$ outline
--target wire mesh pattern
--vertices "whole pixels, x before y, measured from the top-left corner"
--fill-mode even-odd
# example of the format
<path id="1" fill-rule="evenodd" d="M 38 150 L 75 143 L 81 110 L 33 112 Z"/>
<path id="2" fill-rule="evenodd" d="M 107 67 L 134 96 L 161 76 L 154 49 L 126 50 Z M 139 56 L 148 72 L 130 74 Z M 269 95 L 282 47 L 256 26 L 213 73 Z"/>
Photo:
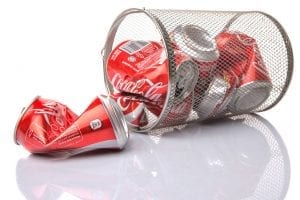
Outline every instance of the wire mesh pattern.
<path id="1" fill-rule="evenodd" d="M 159 43 L 163 49 L 160 53 L 160 59 L 166 58 L 167 68 L 167 90 L 163 98 L 154 103 L 157 107 L 146 105 L 144 109 L 147 121 L 147 125 L 137 126 L 137 130 L 146 131 L 158 128 L 188 123 L 197 120 L 201 121 L 226 116 L 263 111 L 272 107 L 279 102 L 286 91 L 291 78 L 293 65 L 293 57 L 290 42 L 285 32 L 281 26 L 273 17 L 261 12 L 225 12 L 189 10 L 155 10 L 129 9 L 120 14 L 113 24 L 108 36 L 104 50 L 103 59 L 104 63 L 106 84 L 110 93 L 119 92 L 120 88 L 116 88 L 108 76 L 109 56 L 119 44 L 125 41 L 149 41 Z M 166 64 L 159 65 L 155 62 L 154 68 L 164 68 Z M 154 76 L 151 81 L 158 82 L 162 80 Z"/>

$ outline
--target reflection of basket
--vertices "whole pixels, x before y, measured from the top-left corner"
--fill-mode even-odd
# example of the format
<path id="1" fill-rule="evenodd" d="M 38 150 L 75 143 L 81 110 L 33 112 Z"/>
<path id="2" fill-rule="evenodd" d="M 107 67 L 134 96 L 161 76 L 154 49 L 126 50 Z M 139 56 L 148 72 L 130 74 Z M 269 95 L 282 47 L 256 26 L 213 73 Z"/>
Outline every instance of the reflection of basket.
<path id="1" fill-rule="evenodd" d="M 156 146 L 152 151 L 156 152 L 168 177 L 163 177 L 173 183 L 178 183 L 178 177 L 173 175 L 180 169 L 182 175 L 189 171 L 193 176 L 193 180 L 201 190 L 196 192 L 191 190 L 192 196 L 200 196 L 204 199 L 232 199 L 254 200 L 263 199 L 265 200 L 284 199 L 288 189 L 290 180 L 290 163 L 287 150 L 278 132 L 272 124 L 262 117 L 258 115 L 243 114 L 208 123 L 188 125 L 184 127 L 174 127 L 175 131 L 164 128 L 155 130 L 150 132 L 150 137 Z M 184 155 L 185 161 L 175 166 L 169 163 L 175 163 L 180 160 L 177 154 Z M 191 176 L 185 176 L 180 179 L 180 183 L 183 184 L 190 181 Z M 188 169 L 182 169 L 186 162 L 189 167 Z M 175 145 L 174 145 L 175 139 L 179 139 Z"/>
<path id="2" fill-rule="evenodd" d="M 161 57 L 167 57 L 166 65 L 155 65 L 156 68 L 166 67 L 166 84 L 167 90 L 164 99 L 160 102 L 160 111 L 152 107 L 146 106 L 145 110 L 149 124 L 139 127 L 143 132 L 156 128 L 182 124 L 196 120 L 203 120 L 230 115 L 263 111 L 272 107 L 280 100 L 286 91 L 292 75 L 293 61 L 292 49 L 287 35 L 281 26 L 273 17 L 261 12 L 227 12 L 172 10 L 155 10 L 129 9 L 120 14 L 111 27 L 103 52 L 106 84 L 109 92 L 113 93 L 118 90 L 111 83 L 108 73 L 109 59 L 112 52 L 124 41 L 138 41 L 140 47 L 145 41 L 158 43 L 162 45 Z M 184 54 L 189 62 L 178 64 L 178 54 Z M 128 60 L 135 60 L 131 56 Z"/>

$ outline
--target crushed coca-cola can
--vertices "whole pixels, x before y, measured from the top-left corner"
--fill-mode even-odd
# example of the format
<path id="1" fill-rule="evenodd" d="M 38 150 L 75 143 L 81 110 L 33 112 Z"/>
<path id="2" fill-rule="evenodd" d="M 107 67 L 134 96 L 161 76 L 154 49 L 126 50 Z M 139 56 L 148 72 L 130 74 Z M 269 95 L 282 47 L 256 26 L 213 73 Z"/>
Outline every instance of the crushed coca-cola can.
<path id="1" fill-rule="evenodd" d="M 147 109 L 149 110 L 153 110 L 155 115 L 158 116 L 162 110 L 168 92 L 169 78 L 169 62 L 163 49 L 158 43 L 150 41 L 125 41 L 116 47 L 111 53 L 108 60 L 107 67 L 108 78 L 113 87 L 118 91 L 136 95 L 143 99 L 156 103 L 150 103 L 155 105 L 155 109 Z M 175 54 L 176 70 L 176 76 L 174 80 L 175 84 L 175 101 L 182 101 L 192 93 L 199 76 L 197 64 L 188 56 L 177 49 L 174 53 Z M 138 59 L 132 59 L 129 57 L 138 57 Z M 135 124 L 141 123 L 138 120 Z M 142 45 L 136 45 L 138 44 L 144 44 Z M 130 59 L 130 64 L 128 63 Z"/>
<path id="2" fill-rule="evenodd" d="M 215 75 L 213 79 L 209 85 L 209 86 L 203 95 L 201 101 L 195 107 L 194 105 L 194 109 L 197 113 L 200 120 L 203 120 L 208 118 L 215 114 L 216 114 L 216 109 L 225 101 L 223 100 L 227 98 L 228 91 L 230 90 L 231 86 L 230 82 L 223 76 L 219 75 Z"/>
<path id="3" fill-rule="evenodd" d="M 167 118 L 172 118 L 173 120 L 169 123 L 175 125 L 182 122 L 183 121 L 187 120 L 189 117 L 193 108 L 194 94 L 193 90 L 184 100 L 180 99 L 174 99 L 174 101 L 172 107 L 169 111 L 167 115 Z M 164 102 L 155 102 L 146 100 L 144 101 L 147 109 L 148 110 L 157 117 L 159 117 L 161 113 L 164 108 Z"/>
<path id="4" fill-rule="evenodd" d="M 180 102 L 184 100 L 191 95 L 197 82 L 199 77 L 199 73 L 197 64 L 188 56 L 181 51 L 179 50 L 174 50 L 175 59 L 176 65 L 176 81 L 175 98 L 175 102 Z"/>
<path id="5" fill-rule="evenodd" d="M 140 98 L 134 95 L 126 93 L 113 93 L 115 94 L 110 94 L 110 97 L 115 100 L 118 105 L 123 113 L 127 122 L 128 125 L 133 128 L 137 128 L 148 124 L 146 112 L 145 114 L 145 104 L 142 100 L 142 98 Z"/>
<path id="6" fill-rule="evenodd" d="M 233 97 L 229 104 L 230 111 L 236 113 L 240 113 L 249 112 L 254 109 L 259 107 L 269 96 L 272 89 L 272 84 L 267 70 L 260 53 L 255 39 L 243 33 L 231 31 L 226 31 L 219 34 L 216 38 L 218 47 L 220 51 L 220 57 L 218 61 L 218 66 L 223 69 L 234 73 L 238 77 L 239 81 L 237 88 Z"/>
<path id="7" fill-rule="evenodd" d="M 79 116 L 75 114 L 65 105 L 53 100 L 36 97 L 28 107 L 24 109 L 16 125 L 15 132 L 15 139 L 16 143 L 21 145 L 32 153 L 60 155 L 71 155 L 101 148 L 115 148 L 122 149 L 128 140 L 128 129 L 123 115 L 117 104 L 111 98 L 101 95 L 93 100 L 86 110 Z"/>
<path id="8" fill-rule="evenodd" d="M 159 101 L 165 98 L 167 92 L 169 76 L 168 70 L 161 59 L 161 56 L 164 52 L 161 44 L 151 41 L 146 41 L 131 40 L 120 43 L 111 53 L 107 61 L 106 72 L 109 80 L 112 85 L 117 91 L 140 95 L 150 100 Z"/>
<path id="9" fill-rule="evenodd" d="M 270 95 L 273 86 L 267 69 L 264 63 L 258 48 L 256 44 L 252 46 L 253 48 L 252 54 L 249 54 L 249 65 L 247 70 L 242 77 L 239 84 L 234 97 L 231 103 L 230 102 L 230 107 L 231 111 L 240 113 L 245 112 L 251 112 L 257 108 L 267 100 Z"/>
<path id="10" fill-rule="evenodd" d="M 216 38 L 217 46 L 219 50 L 220 54 L 219 58 L 217 61 L 217 66 L 221 69 L 226 70 L 230 70 L 233 72 L 241 79 L 245 72 L 249 66 L 249 54 L 251 54 L 253 50 L 253 45 L 256 41 L 251 37 L 245 34 L 238 32 L 228 31 L 224 31 L 217 35 Z"/>
<path id="11" fill-rule="evenodd" d="M 219 51 L 218 51 L 215 39 L 204 29 L 198 26 L 189 24 L 189 25 L 178 25 L 170 35 L 172 41 L 175 49 L 178 49 L 188 56 L 194 60 L 197 66 L 198 70 L 198 76 L 196 84 L 194 87 L 194 98 L 193 107 L 200 117 L 201 118 L 212 114 L 214 109 L 221 102 L 217 99 L 213 102 L 209 101 L 214 99 L 210 99 L 209 89 L 214 88 L 214 84 L 218 84 L 218 78 L 214 80 L 214 73 L 216 66 L 216 61 L 219 57 Z M 208 105 L 204 106 L 205 105 L 208 100 Z M 214 107 L 213 104 L 217 104 Z"/>
<path id="12" fill-rule="evenodd" d="M 217 116 L 218 115 L 220 117 L 224 116 L 228 110 L 227 109 L 229 104 L 232 100 L 236 91 L 236 88 L 239 83 L 239 79 L 236 74 L 230 71 L 231 70 L 227 71 L 224 70 L 220 73 L 222 73 L 222 77 L 226 80 L 227 86 L 227 90 L 224 98 L 220 104 L 218 105 L 214 111 L 213 117 Z"/>
<path id="13" fill-rule="evenodd" d="M 191 24 L 187 25 L 178 25 L 170 35 L 172 41 L 175 49 L 179 49 L 180 50 L 191 58 L 197 63 L 198 67 L 199 75 L 200 75 L 199 80 L 203 81 L 205 79 L 207 80 L 214 70 L 216 66 L 216 61 L 219 57 L 219 52 L 215 40 L 206 30 L 201 27 L 194 25 Z"/>
<path id="14" fill-rule="evenodd" d="M 215 39 L 203 28 L 195 25 L 190 24 L 188 25 L 178 25 L 170 35 L 172 41 L 175 49 L 178 49 L 188 56 L 194 60 L 198 67 L 198 75 L 197 82 L 194 88 L 194 102 L 195 104 L 194 109 L 198 110 L 197 109 L 199 103 L 200 103 L 201 99 L 213 78 L 213 73 L 216 67 L 216 60 L 218 59 L 219 55 Z"/>
<path id="15" fill-rule="evenodd" d="M 74 112 L 65 105 L 56 101 L 48 99 L 45 99 L 37 95 L 28 106 L 23 108 L 20 116 L 17 122 L 14 133 L 14 139 L 16 144 L 26 144 L 29 151 L 35 151 L 37 147 L 43 148 L 43 145 L 52 141 L 72 124 L 73 124 L 78 117 Z"/>
<path id="16" fill-rule="evenodd" d="M 182 121 L 187 119 L 192 109 L 194 92 L 194 88 L 197 82 L 199 75 L 198 67 L 192 58 L 179 50 L 175 49 L 174 51 L 174 55 L 176 67 L 175 84 L 175 90 L 173 102 L 173 105 L 167 117 L 170 116 L 177 119 L 172 122 Z M 159 116 L 162 111 L 164 107 L 164 98 L 159 101 L 145 101 L 147 109 L 157 116 Z M 157 67 L 161 67 L 166 70 L 167 74 L 169 71 L 169 62 L 167 58 L 162 53 L 160 57 L 164 62 L 160 64 L 153 65 Z"/>
<path id="17" fill-rule="evenodd" d="M 189 25 L 178 25 L 170 35 L 175 44 L 176 48 L 180 49 L 181 50 L 192 58 L 198 61 L 209 62 L 214 61 L 219 57 L 219 53 L 216 44 L 215 39 L 204 29 L 198 26 L 189 24 Z"/>

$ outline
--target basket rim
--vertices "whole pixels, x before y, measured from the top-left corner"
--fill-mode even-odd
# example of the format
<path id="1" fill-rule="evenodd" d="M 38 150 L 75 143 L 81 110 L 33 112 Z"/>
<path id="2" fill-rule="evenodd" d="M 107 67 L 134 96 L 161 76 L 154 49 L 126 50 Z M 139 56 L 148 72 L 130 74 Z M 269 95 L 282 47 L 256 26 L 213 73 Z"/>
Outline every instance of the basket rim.
<path id="1" fill-rule="evenodd" d="M 146 15 L 152 22 L 155 26 L 162 39 L 162 44 L 168 60 L 172 60 L 174 57 L 174 52 L 172 48 L 166 43 L 168 37 L 168 33 L 165 29 L 161 22 L 144 8 L 143 9 L 137 8 L 131 8 L 125 10 L 117 16 L 115 20 L 112 24 L 107 36 L 105 44 L 101 52 L 102 56 L 103 64 L 103 69 L 105 84 L 106 89 L 109 94 L 113 91 L 113 87 L 110 83 L 107 76 L 107 68 L 106 66 L 109 55 L 112 50 L 112 46 L 118 29 L 122 22 L 128 15 L 138 13 L 142 13 Z M 168 79 L 168 89 L 163 108 L 160 114 L 154 122 L 146 125 L 142 127 L 135 128 L 132 130 L 139 132 L 146 132 L 152 130 L 159 127 L 161 123 L 165 120 L 172 107 L 174 99 L 175 84 L 175 77 L 171 75 L 173 70 L 174 72 L 176 67 L 173 62 L 168 62 L 168 70 L 169 74 Z"/>
<path id="2" fill-rule="evenodd" d="M 289 37 L 287 33 L 283 27 L 279 22 L 279 21 L 272 16 L 264 12 L 258 11 L 252 11 L 263 15 L 272 21 L 277 28 L 281 35 L 286 49 L 288 65 L 287 72 L 287 77 L 285 81 L 285 83 L 280 93 L 280 94 L 272 104 L 261 110 L 256 111 L 256 112 L 260 112 L 268 110 L 272 108 L 280 102 L 285 95 L 290 85 L 292 79 L 294 68 L 294 59 L 292 47 Z"/>

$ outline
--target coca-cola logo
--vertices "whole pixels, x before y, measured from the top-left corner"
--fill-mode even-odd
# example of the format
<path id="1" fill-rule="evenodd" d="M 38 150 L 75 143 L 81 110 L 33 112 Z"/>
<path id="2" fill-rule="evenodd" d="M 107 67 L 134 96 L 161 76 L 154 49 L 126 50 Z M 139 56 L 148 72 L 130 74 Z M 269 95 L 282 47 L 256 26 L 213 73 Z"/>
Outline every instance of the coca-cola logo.
<path id="1" fill-rule="evenodd" d="M 142 79 L 135 81 L 126 80 L 122 79 L 120 74 L 115 74 L 112 79 L 111 82 L 114 87 L 119 90 L 122 91 L 141 95 L 146 98 L 150 100 L 156 101 L 160 100 L 163 94 L 160 93 L 160 90 L 167 86 L 162 83 L 162 82 L 153 83 L 151 80 L 147 79 Z"/>
<path id="2" fill-rule="evenodd" d="M 143 115 L 145 114 L 144 111 L 144 107 L 145 109 L 144 103 L 138 100 L 134 97 L 126 96 L 117 96 L 119 97 L 115 97 L 115 99 L 120 108 L 125 116 L 125 117 L 128 122 L 132 122 L 138 119 Z"/>
<path id="3" fill-rule="evenodd" d="M 122 96 L 116 98 L 117 103 L 123 112 L 128 110 L 130 106 L 130 99 L 131 101 L 130 97 Z"/>

